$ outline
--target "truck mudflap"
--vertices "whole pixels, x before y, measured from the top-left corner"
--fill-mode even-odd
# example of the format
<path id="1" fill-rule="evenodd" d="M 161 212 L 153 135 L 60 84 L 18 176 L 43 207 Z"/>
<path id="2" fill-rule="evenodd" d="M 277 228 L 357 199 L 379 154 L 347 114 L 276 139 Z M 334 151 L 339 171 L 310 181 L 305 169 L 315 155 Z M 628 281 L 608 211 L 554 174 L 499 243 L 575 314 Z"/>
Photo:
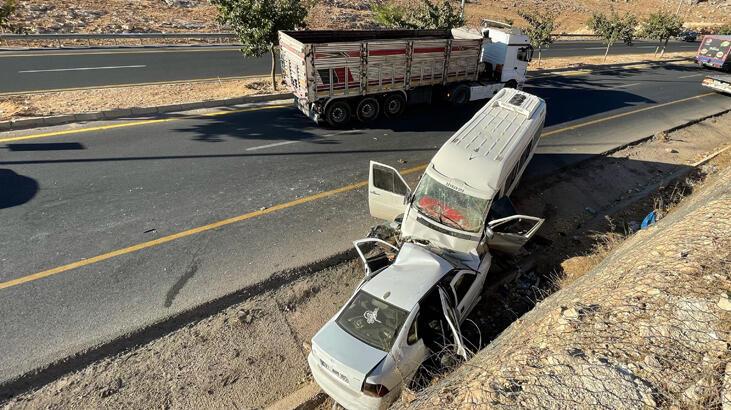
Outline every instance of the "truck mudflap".
<path id="1" fill-rule="evenodd" d="M 321 115 L 313 104 L 308 102 L 306 98 L 299 98 L 295 96 L 294 98 L 294 102 L 297 108 L 309 118 L 319 124 L 321 121 Z"/>

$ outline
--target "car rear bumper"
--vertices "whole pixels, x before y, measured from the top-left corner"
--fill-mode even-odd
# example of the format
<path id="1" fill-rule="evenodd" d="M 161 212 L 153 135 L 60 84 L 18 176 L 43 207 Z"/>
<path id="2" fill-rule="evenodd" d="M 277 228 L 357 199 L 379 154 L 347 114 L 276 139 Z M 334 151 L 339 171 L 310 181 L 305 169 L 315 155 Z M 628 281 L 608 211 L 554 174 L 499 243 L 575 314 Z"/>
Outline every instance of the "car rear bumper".
<path id="1" fill-rule="evenodd" d="M 393 391 L 381 399 L 365 395 L 361 392 L 354 391 L 337 380 L 329 373 L 324 370 L 319 364 L 319 360 L 311 352 L 308 356 L 308 363 L 314 379 L 324 392 L 339 404 L 349 410 L 366 410 L 387 409 L 395 397 Z"/>

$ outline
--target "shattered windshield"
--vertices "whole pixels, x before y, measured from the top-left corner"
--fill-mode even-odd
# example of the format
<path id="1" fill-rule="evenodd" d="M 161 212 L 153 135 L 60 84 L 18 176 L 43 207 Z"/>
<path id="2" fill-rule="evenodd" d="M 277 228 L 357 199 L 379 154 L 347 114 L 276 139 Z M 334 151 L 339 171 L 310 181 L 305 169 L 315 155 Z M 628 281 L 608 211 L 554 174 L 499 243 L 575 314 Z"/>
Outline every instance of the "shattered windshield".
<path id="1" fill-rule="evenodd" d="M 342 329 L 363 342 L 377 349 L 388 352 L 391 348 L 398 333 L 407 317 L 408 313 L 373 296 L 361 290 L 343 311 L 336 322 Z"/>
<path id="2" fill-rule="evenodd" d="M 420 213 L 435 221 L 453 228 L 471 232 L 479 232 L 482 227 L 484 217 L 489 205 L 489 200 L 475 197 L 455 190 L 439 182 L 425 174 L 418 186 L 415 194 L 413 203 Z"/>

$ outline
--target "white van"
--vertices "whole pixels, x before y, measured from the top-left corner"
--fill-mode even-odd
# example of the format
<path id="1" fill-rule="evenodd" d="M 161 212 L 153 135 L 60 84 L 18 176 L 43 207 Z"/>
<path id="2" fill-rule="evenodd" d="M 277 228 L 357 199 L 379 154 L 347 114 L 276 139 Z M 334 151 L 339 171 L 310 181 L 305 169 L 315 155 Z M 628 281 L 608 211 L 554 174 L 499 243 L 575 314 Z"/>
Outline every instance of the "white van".
<path id="1" fill-rule="evenodd" d="M 494 202 L 509 195 L 517 185 L 537 146 L 545 122 L 546 104 L 542 99 L 516 89 L 503 89 L 441 147 L 428 166 L 413 192 L 395 168 L 371 161 L 369 180 L 369 208 L 372 216 L 390 221 L 401 219 L 400 234 L 405 241 L 423 242 L 439 248 L 470 255 L 474 266 L 480 265 L 481 256 L 488 251 L 480 245 L 488 245 L 489 249 L 512 253 L 517 252 L 539 228 L 543 221 L 539 218 L 517 215 L 489 221 L 489 213 Z M 500 227 L 508 228 L 506 233 Z"/>

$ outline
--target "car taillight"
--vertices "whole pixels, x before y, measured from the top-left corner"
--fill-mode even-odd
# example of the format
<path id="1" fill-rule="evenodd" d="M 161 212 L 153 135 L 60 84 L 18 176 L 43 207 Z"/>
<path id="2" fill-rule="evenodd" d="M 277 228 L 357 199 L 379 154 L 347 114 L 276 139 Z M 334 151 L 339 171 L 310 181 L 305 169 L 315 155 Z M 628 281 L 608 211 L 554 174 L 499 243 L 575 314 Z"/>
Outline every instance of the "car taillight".
<path id="1" fill-rule="evenodd" d="M 372 384 L 364 382 L 362 390 L 363 393 L 369 396 L 376 397 L 383 397 L 389 393 L 389 390 L 384 386 L 380 384 Z"/>

